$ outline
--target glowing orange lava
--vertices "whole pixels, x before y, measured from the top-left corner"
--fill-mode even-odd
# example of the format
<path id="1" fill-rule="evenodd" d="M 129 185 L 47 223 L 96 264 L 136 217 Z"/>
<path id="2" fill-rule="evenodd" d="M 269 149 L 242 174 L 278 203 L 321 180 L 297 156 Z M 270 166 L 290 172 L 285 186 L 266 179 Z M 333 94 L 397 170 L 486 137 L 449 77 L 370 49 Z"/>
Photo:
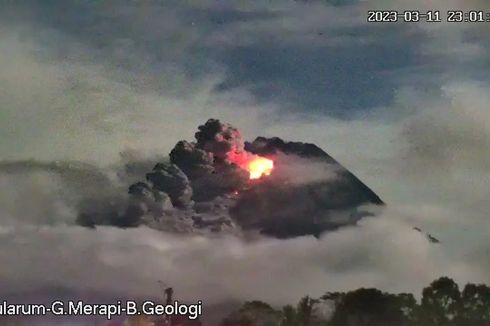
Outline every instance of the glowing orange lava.
<path id="1" fill-rule="evenodd" d="M 258 179 L 264 175 L 266 176 L 270 175 L 274 166 L 274 162 L 272 160 L 262 157 L 257 157 L 248 162 L 248 163 L 246 167 L 250 174 L 250 179 Z"/>

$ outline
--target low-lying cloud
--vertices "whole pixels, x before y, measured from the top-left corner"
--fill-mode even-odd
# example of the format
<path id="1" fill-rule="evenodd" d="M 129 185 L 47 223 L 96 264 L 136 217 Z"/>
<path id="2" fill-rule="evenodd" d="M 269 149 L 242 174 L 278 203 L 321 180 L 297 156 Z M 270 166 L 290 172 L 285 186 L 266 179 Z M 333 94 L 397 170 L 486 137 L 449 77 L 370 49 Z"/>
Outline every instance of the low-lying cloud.
<path id="1" fill-rule="evenodd" d="M 123 230 L 110 227 L 102 227 L 92 230 L 79 227 L 58 226 L 54 227 L 2 227 L 0 240 L 3 250 L 0 258 L 4 267 L 0 273 L 2 281 L 2 295 L 28 298 L 42 291 L 56 295 L 56 288 L 73 296 L 102 294 L 106 298 L 131 297 L 138 298 L 158 297 L 157 281 L 161 280 L 175 287 L 178 297 L 187 300 L 201 299 L 209 305 L 236 300 L 261 299 L 276 304 L 292 303 L 304 294 L 318 296 L 327 291 L 352 289 L 364 286 L 373 286 L 392 291 L 418 291 L 438 275 L 448 275 L 461 282 L 472 281 L 489 282 L 485 265 L 446 250 L 444 244 L 436 245 L 429 243 L 422 234 L 413 231 L 411 225 L 404 220 L 403 213 L 388 209 L 381 216 L 364 220 L 356 227 L 350 227 L 325 235 L 321 238 L 303 237 L 288 240 L 262 239 L 250 242 L 234 237 L 179 236 L 145 228 Z"/>

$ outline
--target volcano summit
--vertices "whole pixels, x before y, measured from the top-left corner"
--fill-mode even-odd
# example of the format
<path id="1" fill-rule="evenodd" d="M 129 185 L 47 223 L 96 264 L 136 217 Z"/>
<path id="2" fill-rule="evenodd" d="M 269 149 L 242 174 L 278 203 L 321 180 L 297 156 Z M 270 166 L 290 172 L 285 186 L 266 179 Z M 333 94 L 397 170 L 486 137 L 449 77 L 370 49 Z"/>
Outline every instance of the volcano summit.
<path id="1" fill-rule="evenodd" d="M 298 142 L 286 142 L 278 138 L 257 137 L 252 143 L 244 142 L 238 130 L 232 125 L 211 119 L 199 127 L 195 135 L 196 142 L 179 141 L 171 151 L 167 162 L 156 163 L 152 171 L 146 173 L 146 180 L 130 185 L 127 196 L 121 199 L 122 205 L 101 211 L 92 208 L 80 214 L 78 223 L 85 226 L 110 225 L 130 227 L 144 224 L 157 229 L 182 233 L 227 232 L 238 234 L 256 232 L 273 237 L 286 238 L 304 235 L 319 235 L 323 232 L 354 224 L 360 219 L 370 214 L 366 207 L 370 205 L 383 205 L 382 200 L 370 189 L 350 172 L 316 145 Z"/>

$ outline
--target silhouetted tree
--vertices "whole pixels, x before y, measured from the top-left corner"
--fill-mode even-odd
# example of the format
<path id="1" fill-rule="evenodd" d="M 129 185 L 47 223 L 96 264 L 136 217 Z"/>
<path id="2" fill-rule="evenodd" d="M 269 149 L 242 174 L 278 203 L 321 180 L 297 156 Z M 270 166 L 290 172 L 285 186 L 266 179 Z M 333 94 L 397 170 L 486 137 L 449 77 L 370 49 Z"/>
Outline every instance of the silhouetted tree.
<path id="1" fill-rule="evenodd" d="M 432 282 L 428 287 L 423 289 L 421 305 L 418 314 L 418 324 L 426 326 L 439 326 L 454 325 L 454 321 L 458 313 L 461 297 L 458 285 L 451 279 L 447 277 L 442 277 Z"/>
<path id="2" fill-rule="evenodd" d="M 301 299 L 298 304 L 296 309 L 297 321 L 297 325 L 300 326 L 312 326 L 316 322 L 314 313 L 316 300 L 313 299 L 308 296 L 306 296 Z"/>
<path id="3" fill-rule="evenodd" d="M 467 284 L 461 294 L 457 284 L 451 279 L 447 277 L 440 277 L 423 290 L 420 306 L 416 301 L 413 295 L 405 293 L 397 294 L 386 293 L 374 288 L 368 289 L 363 288 L 348 292 L 328 292 L 319 299 L 313 299 L 307 296 L 302 298 L 295 307 L 291 305 L 284 306 L 281 310 L 276 310 L 267 304 L 259 301 L 246 302 L 241 309 L 231 315 L 223 322 L 222 326 L 385 326 L 490 326 L 490 287 L 483 284 Z M 319 313 L 320 304 L 331 304 L 333 309 L 332 315 L 328 317 Z"/>
<path id="4" fill-rule="evenodd" d="M 298 324 L 298 317 L 296 311 L 294 307 L 290 305 L 287 305 L 283 307 L 282 311 L 282 315 L 281 326 L 297 326 Z"/>
<path id="5" fill-rule="evenodd" d="M 467 284 L 462 292 L 458 314 L 455 319 L 455 324 L 459 326 L 472 325 L 490 325 L 490 287 L 483 284 L 476 285 L 470 283 Z"/>
<path id="6" fill-rule="evenodd" d="M 335 310 L 330 321 L 329 325 L 334 326 L 361 326 L 400 325 L 410 325 L 411 321 L 410 313 L 414 310 L 415 300 L 410 294 L 396 295 L 385 293 L 375 289 L 359 289 L 354 291 L 349 292 L 344 295 L 333 295 L 337 300 L 335 306 Z M 328 294 L 324 297 L 328 298 L 333 296 Z"/>
<path id="7" fill-rule="evenodd" d="M 245 303 L 239 310 L 233 313 L 223 320 L 221 324 L 223 326 L 276 326 L 280 325 L 281 319 L 281 312 L 277 311 L 267 304 L 263 302 L 259 301 L 251 301 Z"/>

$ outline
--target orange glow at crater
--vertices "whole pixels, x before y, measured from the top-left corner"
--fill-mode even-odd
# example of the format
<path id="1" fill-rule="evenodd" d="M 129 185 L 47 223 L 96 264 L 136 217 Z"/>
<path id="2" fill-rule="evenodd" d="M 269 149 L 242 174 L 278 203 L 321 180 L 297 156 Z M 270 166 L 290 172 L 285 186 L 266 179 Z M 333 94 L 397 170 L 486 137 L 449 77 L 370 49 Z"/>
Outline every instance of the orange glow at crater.
<path id="1" fill-rule="evenodd" d="M 242 151 L 243 152 L 230 151 L 227 155 L 227 159 L 237 165 L 242 169 L 248 171 L 249 175 L 249 179 L 259 179 L 263 176 L 267 176 L 271 174 L 274 167 L 274 163 L 273 160 L 253 154 L 248 152 Z"/>
<path id="2" fill-rule="evenodd" d="M 264 175 L 266 176 L 270 175 L 274 166 L 274 162 L 272 160 L 262 157 L 257 157 L 248 162 L 248 163 L 246 167 L 250 174 L 250 179 L 258 179 Z"/>

